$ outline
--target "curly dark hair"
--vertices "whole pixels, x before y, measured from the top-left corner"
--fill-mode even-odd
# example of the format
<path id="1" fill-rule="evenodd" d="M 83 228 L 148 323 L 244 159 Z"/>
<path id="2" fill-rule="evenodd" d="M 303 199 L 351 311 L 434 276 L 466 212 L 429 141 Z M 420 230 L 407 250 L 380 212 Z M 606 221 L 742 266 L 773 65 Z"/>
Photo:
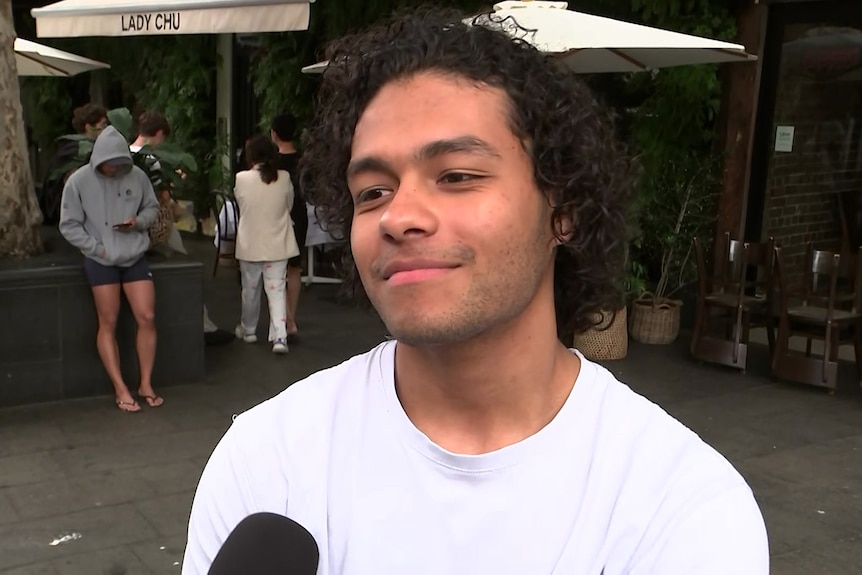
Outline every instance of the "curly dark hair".
<path id="1" fill-rule="evenodd" d="M 485 14 L 483 25 L 464 24 L 462 14 L 446 9 L 423 8 L 400 14 L 364 32 L 339 39 L 326 48 L 326 56 L 330 62 L 319 87 L 316 108 L 300 170 L 301 185 L 316 208 L 318 217 L 325 228 L 349 238 L 354 206 L 346 178 L 354 130 L 367 105 L 385 84 L 428 71 L 444 73 L 503 90 L 511 101 L 510 127 L 532 159 L 535 182 L 553 208 L 550 226 L 561 243 L 555 256 L 555 303 L 559 333 L 581 332 L 600 323 L 602 311 L 618 309 L 622 300 L 621 281 L 627 246 L 626 216 L 634 178 L 633 165 L 616 138 L 610 114 L 600 106 L 584 82 L 552 57 L 547 57 L 523 39 L 513 37 L 510 23 Z M 365 295 L 348 251 L 346 286 L 359 296 Z M 560 237 L 559 221 L 568 216 L 575 224 L 569 238 Z"/>
<path id="2" fill-rule="evenodd" d="M 88 103 L 77 108 L 73 111 L 72 126 L 77 133 L 83 134 L 88 125 L 94 126 L 102 120 L 107 118 L 107 111 L 105 107 L 97 104 Z"/>

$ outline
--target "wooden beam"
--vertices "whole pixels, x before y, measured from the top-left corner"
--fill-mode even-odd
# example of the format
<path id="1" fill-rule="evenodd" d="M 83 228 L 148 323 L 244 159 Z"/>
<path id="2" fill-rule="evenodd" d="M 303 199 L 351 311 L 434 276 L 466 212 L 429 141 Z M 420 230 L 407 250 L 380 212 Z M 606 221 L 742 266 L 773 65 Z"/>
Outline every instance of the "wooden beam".
<path id="1" fill-rule="evenodd" d="M 744 228 L 752 143 L 757 106 L 763 45 L 766 29 L 767 7 L 763 1 L 747 0 L 739 12 L 737 42 L 745 46 L 747 51 L 758 56 L 758 62 L 725 65 L 722 107 L 723 118 L 721 139 L 723 143 L 722 150 L 725 155 L 722 188 L 718 204 L 718 222 L 716 228 L 716 238 L 727 232 L 734 238 L 742 238 Z"/>

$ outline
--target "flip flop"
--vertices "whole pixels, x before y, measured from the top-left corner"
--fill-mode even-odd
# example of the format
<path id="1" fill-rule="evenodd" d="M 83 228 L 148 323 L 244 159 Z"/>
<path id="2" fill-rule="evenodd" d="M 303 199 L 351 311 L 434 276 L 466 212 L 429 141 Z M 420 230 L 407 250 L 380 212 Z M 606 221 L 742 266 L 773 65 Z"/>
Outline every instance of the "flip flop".
<path id="1" fill-rule="evenodd" d="M 164 399 L 157 395 L 144 395 L 139 392 L 138 397 L 143 400 L 147 403 L 148 407 L 152 408 L 156 408 L 161 407 L 164 403 Z"/>
<path id="2" fill-rule="evenodd" d="M 128 402 L 119 400 L 116 400 L 116 404 L 118 408 L 122 411 L 126 413 L 137 413 L 141 411 L 141 409 L 137 401 Z M 137 407 L 137 409 L 129 409 L 134 407 Z"/>

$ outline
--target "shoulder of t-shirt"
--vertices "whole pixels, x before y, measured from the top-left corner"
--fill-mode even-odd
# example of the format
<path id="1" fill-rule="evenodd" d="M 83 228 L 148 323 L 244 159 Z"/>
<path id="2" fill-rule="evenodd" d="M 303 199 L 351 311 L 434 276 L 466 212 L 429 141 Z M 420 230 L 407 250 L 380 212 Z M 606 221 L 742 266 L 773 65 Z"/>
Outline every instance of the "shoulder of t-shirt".
<path id="1" fill-rule="evenodd" d="M 705 482 L 722 485 L 727 488 L 747 485 L 742 477 L 727 459 L 693 431 L 658 405 L 630 388 L 602 366 L 593 363 L 596 367 L 596 379 L 602 390 L 601 407 L 602 431 L 605 435 L 604 439 L 621 453 L 626 452 L 632 464 L 654 469 L 656 481 L 667 480 L 691 485 L 698 482 Z"/>
<path id="2" fill-rule="evenodd" d="M 597 391 L 592 407 L 596 409 L 597 433 L 593 443 L 593 466 L 603 474 L 603 488 L 615 494 L 614 516 L 611 521 L 641 534 L 637 550 L 626 548 L 634 554 L 632 560 L 639 560 L 654 546 L 663 544 L 664 538 L 680 526 L 703 520 L 699 511 L 720 505 L 728 517 L 735 517 L 745 524 L 738 527 L 756 531 L 759 519 L 751 488 L 728 460 L 691 430 L 656 404 L 631 389 L 603 367 L 595 365 Z"/>

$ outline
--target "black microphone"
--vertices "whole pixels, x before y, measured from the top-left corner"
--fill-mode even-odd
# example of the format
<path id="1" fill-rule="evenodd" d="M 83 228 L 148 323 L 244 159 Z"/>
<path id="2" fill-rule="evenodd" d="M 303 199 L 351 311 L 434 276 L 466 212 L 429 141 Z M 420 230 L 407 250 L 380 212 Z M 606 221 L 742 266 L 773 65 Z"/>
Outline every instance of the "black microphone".
<path id="1" fill-rule="evenodd" d="M 215 558 L 208 572 L 209 575 L 316 575 L 319 559 L 319 552 L 317 544 L 313 537 L 306 529 L 296 522 L 278 514 L 261 512 L 249 515 L 238 524 L 225 541 Z"/>

